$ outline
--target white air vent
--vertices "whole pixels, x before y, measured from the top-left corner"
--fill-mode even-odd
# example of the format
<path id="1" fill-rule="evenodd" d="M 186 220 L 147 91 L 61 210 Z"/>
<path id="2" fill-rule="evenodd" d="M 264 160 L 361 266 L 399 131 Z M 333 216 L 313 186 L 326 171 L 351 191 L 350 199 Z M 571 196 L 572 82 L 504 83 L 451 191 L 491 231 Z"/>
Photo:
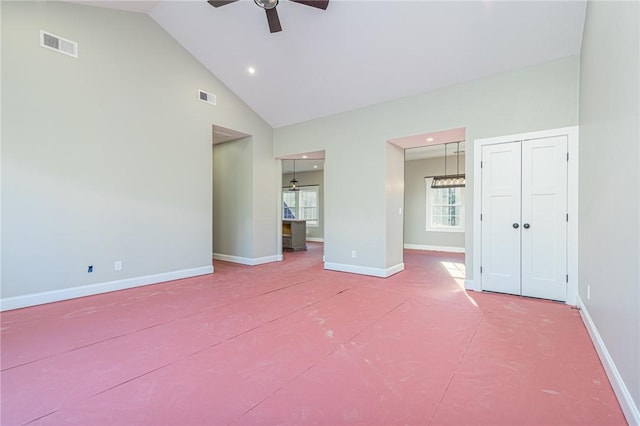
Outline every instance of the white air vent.
<path id="1" fill-rule="evenodd" d="M 76 58 L 78 57 L 78 45 L 77 43 L 60 37 L 42 30 L 40 32 L 40 43 L 41 47 L 47 48 Z"/>
<path id="2" fill-rule="evenodd" d="M 216 105 L 216 95 L 207 92 L 199 89 L 198 93 L 198 97 L 201 101 L 214 105 Z"/>

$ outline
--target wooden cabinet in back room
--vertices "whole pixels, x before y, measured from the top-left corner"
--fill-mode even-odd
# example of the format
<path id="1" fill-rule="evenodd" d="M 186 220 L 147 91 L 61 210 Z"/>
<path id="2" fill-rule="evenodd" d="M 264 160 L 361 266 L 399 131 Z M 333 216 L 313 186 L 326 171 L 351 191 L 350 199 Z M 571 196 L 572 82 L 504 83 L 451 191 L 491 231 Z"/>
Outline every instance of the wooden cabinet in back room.
<path id="1" fill-rule="evenodd" d="M 300 251 L 307 250 L 306 243 L 306 221 L 302 220 L 283 220 L 282 225 L 282 239 L 283 237 L 282 245 L 284 251 Z"/>

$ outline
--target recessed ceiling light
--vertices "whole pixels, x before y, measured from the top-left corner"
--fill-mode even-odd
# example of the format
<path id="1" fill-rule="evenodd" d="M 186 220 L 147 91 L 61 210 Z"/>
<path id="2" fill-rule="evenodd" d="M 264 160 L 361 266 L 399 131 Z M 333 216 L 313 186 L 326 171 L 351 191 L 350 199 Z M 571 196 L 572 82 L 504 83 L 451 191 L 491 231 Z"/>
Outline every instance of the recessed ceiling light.
<path id="1" fill-rule="evenodd" d="M 256 71 L 253 67 L 248 67 L 247 72 L 248 70 L 248 73 L 253 75 L 254 73 L 255 75 Z"/>
<path id="2" fill-rule="evenodd" d="M 429 137 L 425 140 L 428 142 L 430 142 L 434 141 L 434 138 L 433 137 Z"/>
<path id="3" fill-rule="evenodd" d="M 306 159 L 309 157 L 306 155 L 302 155 L 302 159 Z"/>
<path id="4" fill-rule="evenodd" d="M 319 167 L 316 165 L 314 165 L 313 168 L 316 169 Z"/>

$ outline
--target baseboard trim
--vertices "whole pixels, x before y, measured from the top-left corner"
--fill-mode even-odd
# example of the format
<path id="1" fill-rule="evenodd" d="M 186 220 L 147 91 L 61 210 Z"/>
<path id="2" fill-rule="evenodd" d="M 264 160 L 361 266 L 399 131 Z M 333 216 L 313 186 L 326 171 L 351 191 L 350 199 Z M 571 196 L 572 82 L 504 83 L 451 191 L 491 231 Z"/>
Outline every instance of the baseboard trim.
<path id="1" fill-rule="evenodd" d="M 324 242 L 324 238 L 320 237 L 306 237 L 306 241 L 315 242 Z"/>
<path id="2" fill-rule="evenodd" d="M 432 251 L 446 252 L 457 253 L 465 253 L 465 247 L 443 246 L 426 245 L 416 244 L 411 244 L 405 243 L 404 246 L 405 249 L 421 250 Z"/>
<path id="3" fill-rule="evenodd" d="M 465 279 L 465 289 L 468 290 L 477 291 L 481 291 L 481 288 L 479 288 L 479 284 L 476 288 L 476 281 L 472 279 Z"/>
<path id="4" fill-rule="evenodd" d="M 137 287 L 213 273 L 213 265 L 206 266 L 151 275 L 136 277 L 125 279 L 68 288 L 0 299 L 0 311 L 11 310 L 66 300 L 94 295 Z"/>
<path id="5" fill-rule="evenodd" d="M 353 265 L 333 263 L 331 262 L 324 262 L 324 269 L 333 271 L 344 272 L 377 277 L 386 278 L 404 270 L 404 262 L 385 269 L 379 268 L 375 268 Z"/>
<path id="6" fill-rule="evenodd" d="M 631 425 L 640 425 L 640 412 L 632 397 L 602 339 L 587 309 L 578 294 L 577 301 L 582 319 L 594 345 L 620 405 L 628 423 Z"/>
<path id="7" fill-rule="evenodd" d="M 386 269 L 386 277 L 388 277 L 396 274 L 400 272 L 404 271 L 405 267 L 404 263 L 400 263 L 398 264 L 393 266 Z"/>
<path id="8" fill-rule="evenodd" d="M 213 253 L 213 259 L 223 261 L 241 264 L 250 266 L 254 266 L 262 264 L 274 262 L 278 262 L 283 260 L 283 255 L 276 255 L 257 258 L 250 258 L 223 254 L 217 253 Z"/>

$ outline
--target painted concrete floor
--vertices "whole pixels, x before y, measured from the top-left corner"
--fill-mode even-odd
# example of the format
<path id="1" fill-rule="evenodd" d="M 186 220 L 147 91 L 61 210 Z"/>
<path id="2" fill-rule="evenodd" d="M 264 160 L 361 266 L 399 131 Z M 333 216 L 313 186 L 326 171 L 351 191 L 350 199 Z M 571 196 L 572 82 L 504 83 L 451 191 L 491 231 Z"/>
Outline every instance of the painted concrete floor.
<path id="1" fill-rule="evenodd" d="M 1 420 L 2 425 L 274 425 L 411 424 L 430 425 L 623 425 L 625 420 L 577 311 L 558 303 L 508 296 L 463 291 L 464 265 L 462 255 L 405 251 L 406 270 L 386 280 L 322 270 L 322 244 L 309 244 L 309 252 L 287 253 L 282 263 L 250 267 L 215 261 L 216 274 L 2 313 Z"/>

